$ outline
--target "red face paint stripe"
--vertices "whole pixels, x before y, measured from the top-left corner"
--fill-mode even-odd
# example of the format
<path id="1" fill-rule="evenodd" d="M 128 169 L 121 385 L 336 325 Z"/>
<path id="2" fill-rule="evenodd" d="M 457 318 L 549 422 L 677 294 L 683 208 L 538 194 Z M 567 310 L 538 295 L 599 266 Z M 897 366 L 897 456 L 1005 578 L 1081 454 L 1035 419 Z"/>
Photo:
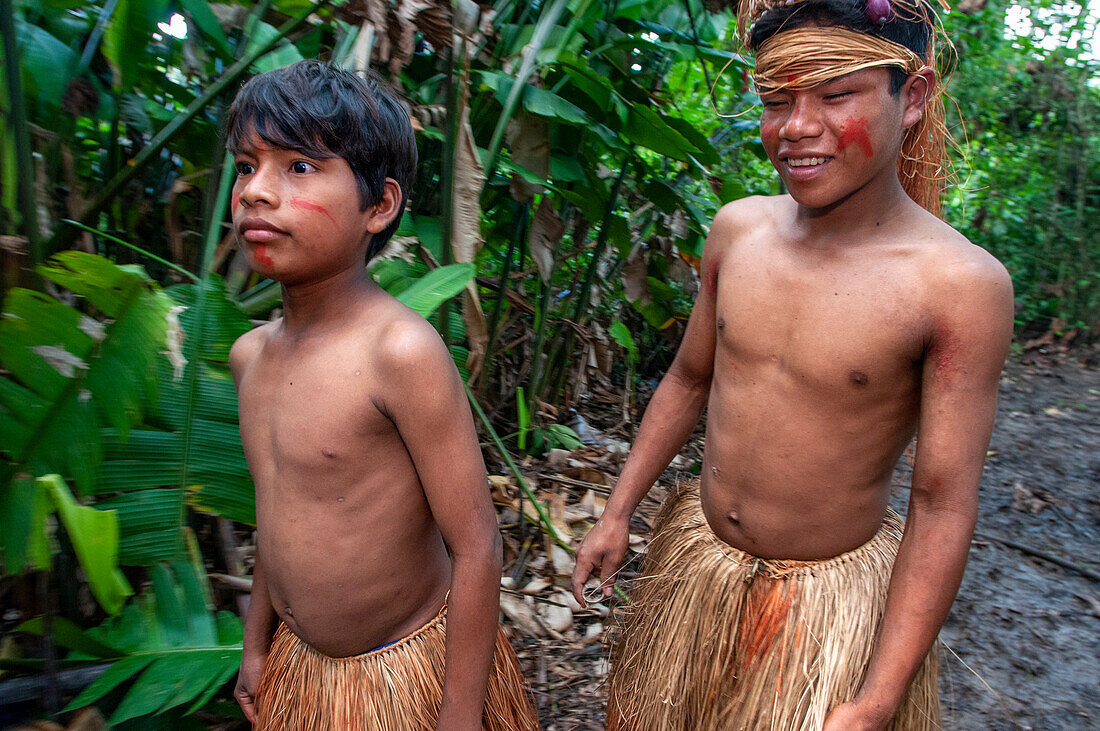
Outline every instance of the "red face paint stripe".
<path id="1" fill-rule="evenodd" d="M 335 225 L 336 221 L 326 208 L 316 203 L 300 198 L 292 198 L 290 201 L 290 205 L 295 208 L 313 211 L 321 213 L 327 217 Z"/>
<path id="2" fill-rule="evenodd" d="M 869 157 L 873 156 L 873 148 L 867 132 L 868 122 L 865 118 L 854 119 L 850 118 L 845 121 L 837 147 L 838 154 L 854 143 L 858 145 L 864 156 Z"/>
<path id="3" fill-rule="evenodd" d="M 239 207 L 239 202 L 240 194 L 237 192 L 233 192 L 231 199 L 231 210 L 234 211 Z"/>
<path id="4" fill-rule="evenodd" d="M 257 262 L 264 266 L 270 266 L 273 262 L 269 255 L 267 253 L 267 248 L 265 244 L 257 244 L 254 248 L 254 255 Z"/>

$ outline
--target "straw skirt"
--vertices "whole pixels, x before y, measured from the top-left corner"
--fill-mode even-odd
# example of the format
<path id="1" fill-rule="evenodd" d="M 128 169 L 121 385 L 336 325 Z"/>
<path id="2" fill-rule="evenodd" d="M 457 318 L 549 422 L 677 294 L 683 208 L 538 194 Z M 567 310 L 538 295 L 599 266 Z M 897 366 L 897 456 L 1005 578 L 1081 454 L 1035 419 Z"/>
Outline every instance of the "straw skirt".
<path id="1" fill-rule="evenodd" d="M 698 480 L 673 489 L 664 506 L 630 605 L 621 612 L 613 652 L 607 729 L 638 731 L 737 730 L 818 731 L 831 709 L 853 697 L 860 687 L 874 644 L 903 527 L 902 519 L 891 510 L 878 533 L 863 546 L 834 558 L 810 562 L 757 559 L 720 541 L 707 524 L 700 502 Z M 927 656 L 889 729 L 925 731 L 940 728 L 936 651 Z"/>
<path id="2" fill-rule="evenodd" d="M 314 650 L 281 624 L 276 632 L 256 696 L 258 718 L 255 728 L 261 731 L 348 731 L 354 729 L 385 731 L 432 731 L 435 727 L 443 691 L 446 615 L 446 606 L 429 623 L 399 641 L 362 655 L 333 659 Z M 506 637 L 498 630 L 494 662 L 490 673 L 482 725 L 483 731 L 527 731 L 539 728 L 531 696 L 524 684 L 515 654 Z"/>

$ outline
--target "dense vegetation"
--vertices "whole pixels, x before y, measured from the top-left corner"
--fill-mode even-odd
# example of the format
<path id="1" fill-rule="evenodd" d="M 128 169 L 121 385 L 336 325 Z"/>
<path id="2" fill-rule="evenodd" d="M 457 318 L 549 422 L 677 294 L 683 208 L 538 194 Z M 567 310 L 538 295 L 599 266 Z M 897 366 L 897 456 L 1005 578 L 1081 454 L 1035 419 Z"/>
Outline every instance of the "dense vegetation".
<path id="1" fill-rule="evenodd" d="M 4 312 L 0 327 L 0 542 L 5 592 L 17 581 L 35 582 L 48 601 L 30 602 L 45 614 L 18 627 L 48 637 L 45 653 L 24 658 L 0 651 L 3 667 L 39 670 L 110 659 L 114 666 L 75 700 L 74 707 L 100 698 L 118 721 L 168 709 L 159 719 L 175 718 L 211 703 L 239 662 L 240 621 L 230 613 L 213 614 L 192 510 L 246 524 L 254 521 L 251 487 L 236 428 L 236 403 L 225 360 L 234 337 L 278 311 L 279 289 L 250 272 L 225 223 L 230 171 L 220 133 L 227 103 L 248 75 L 314 56 L 351 68 L 373 67 L 402 92 L 417 127 L 421 161 L 410 212 L 373 273 L 380 284 L 434 321 L 469 383 L 486 433 L 506 450 L 537 452 L 578 439 L 558 418 L 594 394 L 622 399 L 624 416 L 636 382 L 657 375 L 668 364 L 698 288 L 696 269 L 708 222 L 722 202 L 780 188 L 757 140 L 754 103 L 725 4 L 684 0 L 433 2 L 406 0 L 207 2 L 203 0 L 0 0 L 0 38 L 4 51 L 0 185 Z M 944 19 L 960 55 L 951 91 L 966 124 L 957 128 L 960 189 L 948 198 L 948 220 L 1007 264 L 1016 284 L 1020 333 L 1089 338 L 1100 325 L 1100 236 L 1094 223 L 1100 202 L 1097 64 L 1084 40 L 1095 36 L 1097 22 L 1077 3 L 1041 0 L 1010 8 L 1030 13 L 1030 27 L 1006 25 L 1007 1 L 967 2 Z M 90 591 L 100 609 L 80 611 L 81 592 Z M 149 580 L 150 590 L 132 599 L 134 580 Z M 71 652 L 59 661 L 54 643 Z"/>

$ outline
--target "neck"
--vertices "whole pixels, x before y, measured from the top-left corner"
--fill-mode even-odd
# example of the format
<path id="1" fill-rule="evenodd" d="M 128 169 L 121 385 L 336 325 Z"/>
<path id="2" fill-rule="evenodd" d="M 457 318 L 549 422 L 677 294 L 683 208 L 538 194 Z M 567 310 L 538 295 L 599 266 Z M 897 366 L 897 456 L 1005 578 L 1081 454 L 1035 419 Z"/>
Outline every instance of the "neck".
<path id="1" fill-rule="evenodd" d="M 905 192 L 895 172 L 891 171 L 891 177 L 882 184 L 871 183 L 829 206 L 821 208 L 812 208 L 797 204 L 796 221 L 800 236 L 818 248 L 852 241 L 859 232 L 875 230 L 892 220 L 914 203 Z"/>
<path id="2" fill-rule="evenodd" d="M 365 266 L 358 266 L 337 273 L 327 278 L 299 284 L 283 284 L 283 331 L 289 335 L 300 335 L 306 331 L 330 324 L 346 322 L 348 313 L 359 299 L 378 290 L 378 286 L 369 275 Z"/>

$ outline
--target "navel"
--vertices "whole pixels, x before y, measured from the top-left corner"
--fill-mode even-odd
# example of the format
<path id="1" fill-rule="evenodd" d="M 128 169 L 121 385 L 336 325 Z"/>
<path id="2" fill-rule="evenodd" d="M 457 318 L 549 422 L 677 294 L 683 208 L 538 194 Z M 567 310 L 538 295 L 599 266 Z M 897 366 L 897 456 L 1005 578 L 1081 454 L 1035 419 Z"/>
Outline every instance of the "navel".
<path id="1" fill-rule="evenodd" d="M 868 384 L 869 380 L 868 376 L 863 372 L 856 370 L 852 370 L 849 375 L 849 378 L 852 383 L 858 386 L 865 386 Z"/>
<path id="2" fill-rule="evenodd" d="M 330 458 L 336 458 L 336 453 L 332 448 L 328 447 L 323 447 L 321 451 L 323 456 Z"/>
<path id="3" fill-rule="evenodd" d="M 725 322 L 723 317 L 718 317 L 716 322 L 718 330 L 723 330 L 725 326 Z"/>

